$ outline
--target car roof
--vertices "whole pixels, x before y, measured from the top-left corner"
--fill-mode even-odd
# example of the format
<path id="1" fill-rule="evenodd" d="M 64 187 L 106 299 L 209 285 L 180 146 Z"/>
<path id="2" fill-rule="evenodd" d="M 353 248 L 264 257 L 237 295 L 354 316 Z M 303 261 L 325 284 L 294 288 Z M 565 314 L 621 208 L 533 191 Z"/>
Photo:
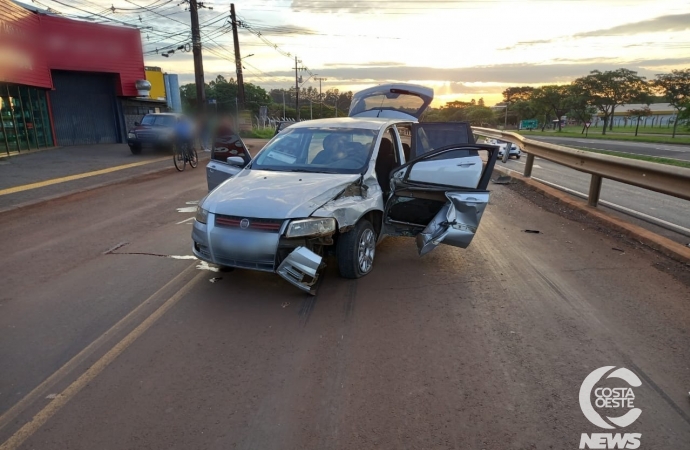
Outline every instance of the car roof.
<path id="1" fill-rule="evenodd" d="M 367 117 L 355 118 L 347 117 L 341 118 L 334 118 L 310 120 L 300 122 L 296 122 L 289 126 L 290 129 L 297 128 L 355 128 L 373 130 L 377 130 L 398 123 L 411 123 L 411 120 Z"/>

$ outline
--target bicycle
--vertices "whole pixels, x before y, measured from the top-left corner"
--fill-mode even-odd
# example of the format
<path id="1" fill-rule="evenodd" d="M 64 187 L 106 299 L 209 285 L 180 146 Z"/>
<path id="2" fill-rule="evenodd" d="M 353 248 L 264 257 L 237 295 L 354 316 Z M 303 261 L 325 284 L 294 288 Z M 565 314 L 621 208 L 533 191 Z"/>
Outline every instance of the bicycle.
<path id="1" fill-rule="evenodd" d="M 179 144 L 179 143 L 175 145 L 174 154 L 173 158 L 175 167 L 179 172 L 184 171 L 187 163 L 193 168 L 196 168 L 198 165 L 198 157 L 196 149 L 197 148 L 191 147 L 191 149 L 188 143 Z"/>

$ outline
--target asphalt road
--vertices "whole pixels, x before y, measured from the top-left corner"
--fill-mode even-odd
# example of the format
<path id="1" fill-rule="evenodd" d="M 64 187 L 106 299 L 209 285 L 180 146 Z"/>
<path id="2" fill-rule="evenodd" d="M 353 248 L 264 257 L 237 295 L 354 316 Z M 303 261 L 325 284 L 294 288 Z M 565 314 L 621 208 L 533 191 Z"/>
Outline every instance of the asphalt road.
<path id="1" fill-rule="evenodd" d="M 682 243 L 690 243 L 690 202 L 667 195 L 654 192 L 608 179 L 604 179 L 600 198 L 602 207 L 610 206 L 614 207 L 618 206 L 637 213 L 664 221 L 671 225 L 661 225 L 673 232 L 668 233 L 656 228 L 654 230 Z M 540 158 L 536 158 L 532 174 L 533 178 L 545 181 L 584 195 L 588 194 L 591 175 L 577 171 Z M 507 168 L 524 173 L 526 156 L 518 160 L 513 158 L 506 163 Z M 686 230 L 674 229 L 672 225 L 681 227 Z M 497 167 L 503 166 L 503 162 L 497 161 Z M 626 212 L 620 208 L 616 208 L 620 211 Z"/>
<path id="2" fill-rule="evenodd" d="M 467 251 L 442 246 L 420 260 L 410 239 L 390 239 L 378 247 L 373 273 L 357 281 L 340 279 L 331 260 L 317 297 L 304 295 L 275 275 L 245 271 L 217 274 L 188 258 L 193 203 L 205 194 L 203 169 L 181 173 L 160 175 L 0 215 L 3 276 L 0 280 L 0 435 L 1 449 L 443 449 L 507 449 L 578 448 L 582 433 L 610 432 L 588 423 L 578 405 L 579 388 L 590 371 L 603 366 L 627 367 L 640 377 L 643 385 L 634 389 L 634 405 L 642 410 L 642 417 L 623 431 L 641 434 L 642 448 L 686 448 L 690 438 L 690 335 L 690 287 L 686 268 L 674 273 L 664 258 L 533 205 L 506 186 L 496 186 L 476 238 Z M 524 229 L 539 229 L 541 234 L 525 234 Z"/>
<path id="3" fill-rule="evenodd" d="M 570 146 L 584 147 L 588 148 L 630 153 L 651 156 L 677 159 L 690 161 L 690 146 L 686 145 L 676 145 L 621 141 L 589 139 L 584 137 L 580 138 L 569 138 L 549 136 L 533 135 L 525 136 L 525 137 L 541 141 Z"/>

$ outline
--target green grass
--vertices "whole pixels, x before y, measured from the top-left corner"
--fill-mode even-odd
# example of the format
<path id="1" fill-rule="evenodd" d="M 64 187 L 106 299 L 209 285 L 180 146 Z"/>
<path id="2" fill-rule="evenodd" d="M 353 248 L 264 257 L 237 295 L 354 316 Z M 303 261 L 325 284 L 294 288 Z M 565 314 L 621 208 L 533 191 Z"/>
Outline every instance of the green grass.
<path id="1" fill-rule="evenodd" d="M 665 125 L 661 127 L 656 126 L 652 128 L 648 122 L 648 127 L 643 127 L 641 122 L 638 132 L 638 134 L 672 135 L 673 128 Z M 607 134 L 612 133 L 620 133 L 629 134 L 634 136 L 635 132 L 634 123 L 632 127 L 628 126 L 624 127 L 620 126 L 614 126 L 612 131 L 607 129 Z M 688 135 L 690 132 L 683 123 L 680 123 L 676 131 L 676 135 Z M 562 131 L 578 133 L 582 130 L 582 126 L 564 126 Z M 595 133 L 600 135 L 602 130 L 601 125 L 597 128 L 593 127 L 589 129 L 590 134 Z"/>
<path id="2" fill-rule="evenodd" d="M 241 131 L 240 134 L 241 137 L 249 138 L 270 139 L 275 135 L 275 129 L 269 127 L 263 129 L 255 128 L 250 131 Z"/>
<path id="3" fill-rule="evenodd" d="M 575 131 L 570 131 L 573 127 L 567 127 L 563 129 L 568 131 L 555 131 L 518 131 L 518 133 L 527 136 L 551 136 L 558 137 L 581 138 L 608 140 L 628 141 L 654 143 L 675 144 L 690 144 L 690 137 L 686 136 L 678 136 L 674 138 L 664 135 L 653 136 L 643 135 L 634 136 L 634 130 L 632 134 L 611 134 L 601 135 L 601 128 L 590 128 L 588 135 L 580 133 L 581 128 L 577 127 Z"/>
<path id="4" fill-rule="evenodd" d="M 662 164 L 670 165 L 679 167 L 690 168 L 690 161 L 677 160 L 675 159 L 658 157 L 643 155 L 629 153 L 595 149 L 577 146 L 573 146 L 571 147 L 586 151 L 620 157 L 645 161 Z"/>

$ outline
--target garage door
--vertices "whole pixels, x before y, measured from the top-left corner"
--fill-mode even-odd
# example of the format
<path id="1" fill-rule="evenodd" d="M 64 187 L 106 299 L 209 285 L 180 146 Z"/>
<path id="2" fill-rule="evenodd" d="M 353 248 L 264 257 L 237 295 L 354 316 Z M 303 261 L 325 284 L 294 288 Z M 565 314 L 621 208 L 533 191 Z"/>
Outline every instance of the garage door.
<path id="1" fill-rule="evenodd" d="M 109 74 L 96 74 L 60 71 L 52 71 L 52 77 L 55 90 L 50 92 L 50 98 L 56 137 L 60 146 L 73 145 L 114 143 L 121 142 L 119 138 L 114 76 Z"/>

